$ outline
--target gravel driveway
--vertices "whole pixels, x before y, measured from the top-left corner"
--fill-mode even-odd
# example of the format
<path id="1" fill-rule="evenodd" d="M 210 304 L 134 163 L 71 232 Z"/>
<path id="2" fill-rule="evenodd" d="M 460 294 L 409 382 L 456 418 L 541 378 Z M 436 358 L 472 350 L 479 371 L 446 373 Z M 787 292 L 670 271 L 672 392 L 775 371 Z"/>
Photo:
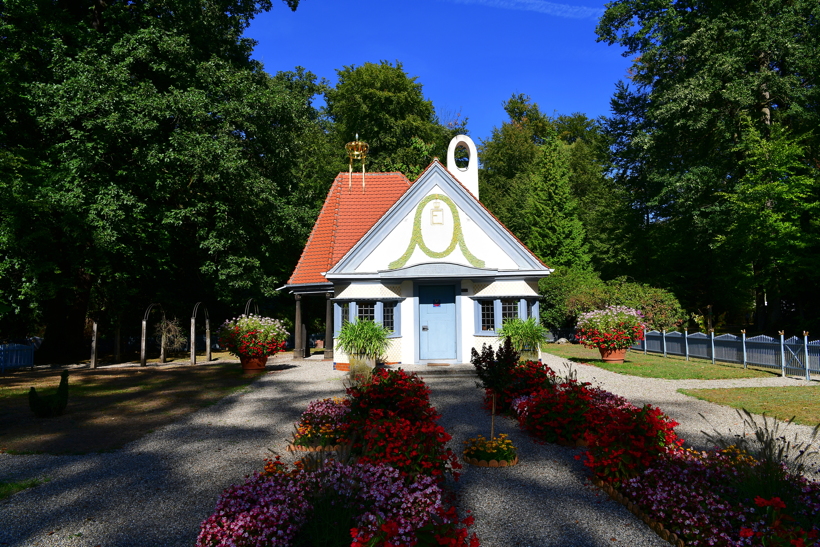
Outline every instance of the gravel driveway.
<path id="1" fill-rule="evenodd" d="M 264 375 L 246 389 L 112 453 L 78 456 L 0 455 L 0 480 L 18 480 L 47 476 L 50 482 L 0 501 L 0 545 L 85 547 L 168 546 L 192 547 L 201 521 L 210 514 L 221 491 L 258 468 L 271 449 L 283 454 L 297 418 L 310 400 L 342 394 L 344 373 L 330 370 L 329 363 L 307 361 Z M 668 545 L 625 509 L 588 484 L 583 466 L 575 457 L 581 450 L 534 443 L 507 418 L 496 419 L 496 431 L 507 433 L 520 449 L 520 465 L 507 469 L 484 469 L 465 467 L 460 481 L 453 484 L 463 509 L 471 509 L 477 521 L 473 528 L 484 547 L 599 546 L 620 545 L 658 547 Z M 700 430 L 706 428 L 696 412 L 706 413 L 715 424 L 736 422 L 734 411 L 675 393 L 677 387 L 702 386 L 703 382 L 638 379 L 580 365 L 579 378 L 593 381 L 639 404 L 650 402 L 659 406 L 680 423 L 679 432 L 685 439 L 701 443 Z M 452 448 L 460 452 L 463 440 L 478 434 L 489 435 L 489 416 L 480 409 L 481 393 L 468 365 L 448 369 L 462 374 L 435 375 L 426 367 L 410 367 L 425 376 L 432 390 L 432 402 L 443 415 L 442 424 L 453 436 Z M 550 365 L 559 369 L 564 361 L 547 355 Z M 754 379 L 725 381 L 737 385 L 749 385 Z"/>

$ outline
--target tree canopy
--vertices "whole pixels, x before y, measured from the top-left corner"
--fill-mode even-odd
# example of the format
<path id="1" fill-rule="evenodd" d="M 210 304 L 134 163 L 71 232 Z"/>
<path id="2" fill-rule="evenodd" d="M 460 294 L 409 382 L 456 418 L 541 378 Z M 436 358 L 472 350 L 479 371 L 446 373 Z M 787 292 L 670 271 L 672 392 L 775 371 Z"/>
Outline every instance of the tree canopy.
<path id="1" fill-rule="evenodd" d="M 5 84 L 0 96 L 0 189 L 6 197 L 0 204 L 0 297 L 12 309 L 2 314 L 6 324 L 35 316 L 47 327 L 47 346 L 62 350 L 53 357 L 72 358 L 81 348 L 85 317 L 98 312 L 121 313 L 126 302 L 153 300 L 193 302 L 207 296 L 234 303 L 250 295 L 272 294 L 294 263 L 281 257 L 296 255 L 311 211 L 299 202 L 291 178 L 295 137 L 311 119 L 306 103 L 292 88 L 266 74 L 250 56 L 253 42 L 241 36 L 253 15 L 271 7 L 270 2 L 173 0 L 161 2 L 4 2 L 0 18 L 3 45 L 0 75 Z"/>
<path id="2" fill-rule="evenodd" d="M 709 304 L 738 313 L 755 301 L 759 328 L 789 323 L 807 326 L 820 301 L 805 290 L 818 282 L 811 258 L 819 250 L 817 226 L 812 218 L 819 197 L 817 155 L 820 88 L 816 84 L 820 69 L 820 4 L 810 0 L 753 0 L 749 2 L 616 0 L 608 5 L 597 29 L 599 40 L 625 47 L 625 56 L 636 56 L 631 71 L 631 84 L 620 84 L 612 101 L 613 113 L 606 126 L 613 145 L 611 158 L 616 182 L 630 202 L 624 218 L 630 227 L 631 252 L 624 262 L 629 274 L 651 282 L 662 281 L 684 295 L 689 309 Z"/>

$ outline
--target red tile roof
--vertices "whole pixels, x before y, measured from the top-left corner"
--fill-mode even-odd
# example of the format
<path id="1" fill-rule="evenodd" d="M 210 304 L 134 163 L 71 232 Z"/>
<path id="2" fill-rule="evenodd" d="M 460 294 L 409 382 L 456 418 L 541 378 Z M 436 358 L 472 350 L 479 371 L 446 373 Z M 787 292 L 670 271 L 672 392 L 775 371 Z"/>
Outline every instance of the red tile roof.
<path id="1" fill-rule="evenodd" d="M 332 268 L 376 223 L 388 210 L 412 185 L 402 173 L 366 173 L 364 188 L 361 173 L 354 173 L 350 179 L 348 173 L 342 172 L 334 180 L 321 211 L 298 263 L 287 285 L 324 284 L 329 282 L 322 274 Z"/>

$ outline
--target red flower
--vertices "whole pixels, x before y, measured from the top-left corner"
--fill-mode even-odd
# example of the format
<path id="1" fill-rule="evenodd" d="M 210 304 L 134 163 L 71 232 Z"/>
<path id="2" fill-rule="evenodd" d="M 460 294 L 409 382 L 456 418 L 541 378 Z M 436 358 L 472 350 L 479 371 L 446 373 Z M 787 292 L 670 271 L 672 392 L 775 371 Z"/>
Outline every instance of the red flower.
<path id="1" fill-rule="evenodd" d="M 740 537 L 745 538 L 751 537 L 754 535 L 754 531 L 752 529 L 748 528 L 741 528 L 740 531 Z"/>

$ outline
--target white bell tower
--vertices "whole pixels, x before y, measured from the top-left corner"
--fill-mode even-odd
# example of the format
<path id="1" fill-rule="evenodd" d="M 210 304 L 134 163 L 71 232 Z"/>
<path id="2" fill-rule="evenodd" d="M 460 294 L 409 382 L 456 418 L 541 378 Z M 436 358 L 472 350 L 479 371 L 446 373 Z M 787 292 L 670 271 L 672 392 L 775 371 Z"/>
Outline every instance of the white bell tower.
<path id="1" fill-rule="evenodd" d="M 447 168 L 454 177 L 472 193 L 479 200 L 478 171 L 478 158 L 476 146 L 470 137 L 463 135 L 458 135 L 452 139 L 448 146 L 447 159 Z M 457 166 L 455 158 L 455 152 L 458 147 L 464 148 L 467 152 L 468 164 L 464 169 Z"/>

